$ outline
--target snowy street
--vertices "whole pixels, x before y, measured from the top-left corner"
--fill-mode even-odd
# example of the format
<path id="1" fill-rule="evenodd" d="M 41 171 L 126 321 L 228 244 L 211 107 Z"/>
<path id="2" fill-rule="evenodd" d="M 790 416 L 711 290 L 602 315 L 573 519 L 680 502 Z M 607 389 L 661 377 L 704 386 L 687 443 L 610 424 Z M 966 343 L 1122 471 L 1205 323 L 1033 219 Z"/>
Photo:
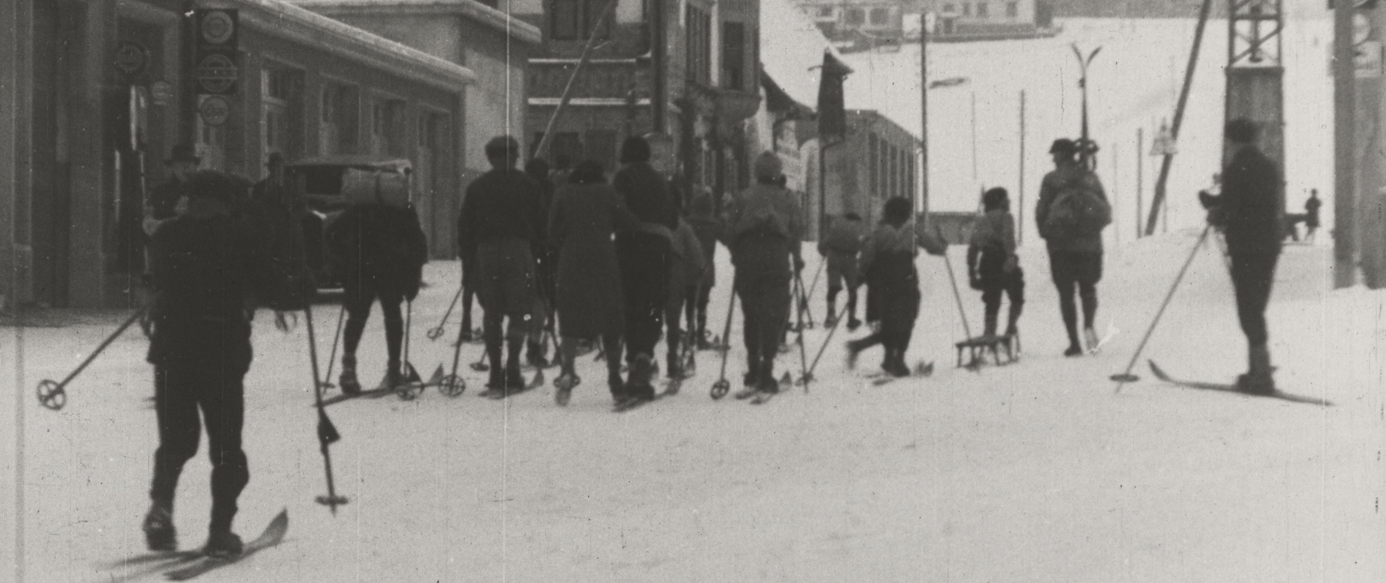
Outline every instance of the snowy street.
<path id="1" fill-rule="evenodd" d="M 964 337 L 943 260 L 920 255 L 923 307 L 907 361 L 933 360 L 935 376 L 874 387 L 865 377 L 879 363 L 879 350 L 864 353 L 857 373 L 845 371 L 839 329 L 807 394 L 796 388 L 761 407 L 707 397 L 718 370 L 714 352 L 698 353 L 698 372 L 680 394 L 625 414 L 613 414 L 599 364 L 586 357 L 578 369 L 584 380 L 567 409 L 554 405 L 550 385 L 501 403 L 475 397 L 485 377 L 467 368 L 481 346 L 463 346 L 467 393 L 452 400 L 431 389 L 415 401 L 357 399 L 328 409 L 343 438 L 332 450 L 338 492 L 351 499 L 335 516 L 312 500 L 326 491 L 315 434 L 305 329 L 282 335 L 263 311 L 255 323 L 256 363 L 247 380 L 246 448 L 253 478 L 240 500 L 236 531 L 251 538 L 284 506 L 291 524 L 284 544 L 201 578 L 207 581 L 850 581 L 1383 581 L 1380 442 L 1384 296 L 1359 289 L 1325 293 L 1326 247 L 1286 247 L 1269 316 L 1278 380 L 1287 391 L 1331 399 L 1333 408 L 1174 388 L 1149 376 L 1114 393 L 1108 375 L 1121 372 L 1198 234 L 1184 230 L 1108 251 L 1099 321 L 1122 330 L 1099 356 L 1068 359 L 1043 249 L 1021 250 L 1028 283 L 1022 361 L 976 373 L 954 368 L 951 342 Z M 132 329 L 70 386 L 68 407 L 56 413 L 39 408 L 31 388 L 42 378 L 60 379 L 123 318 L 110 312 L 98 324 L 25 329 L 18 401 L 25 409 L 24 559 L 28 581 L 119 581 L 139 570 L 109 566 L 144 552 L 140 529 L 156 437 L 144 337 Z M 1145 352 L 1177 377 L 1227 383 L 1246 365 L 1228 280 L 1215 246 L 1201 251 Z M 456 262 L 433 262 L 415 309 L 411 359 L 424 376 L 452 356 L 446 342 L 426 340 L 455 293 Z M 183 549 L 203 543 L 209 503 L 205 446 L 184 472 L 174 513 Z M 384 346 L 377 312 L 360 350 L 363 381 L 382 375 Z M 326 303 L 314 311 L 324 367 L 338 308 Z M 714 290 L 709 328 L 721 329 L 729 276 Z M 977 292 L 961 290 L 974 332 L 982 314 Z M 743 370 L 739 339 L 727 368 L 735 387 Z M 18 332 L 7 328 L 0 344 L 8 370 Z M 800 367 L 797 350 L 780 356 L 776 372 Z M 811 352 L 827 331 L 816 328 L 805 335 Z M 954 246 L 949 260 L 961 270 L 966 248 Z M 823 313 L 821 284 L 812 302 L 816 317 Z"/>

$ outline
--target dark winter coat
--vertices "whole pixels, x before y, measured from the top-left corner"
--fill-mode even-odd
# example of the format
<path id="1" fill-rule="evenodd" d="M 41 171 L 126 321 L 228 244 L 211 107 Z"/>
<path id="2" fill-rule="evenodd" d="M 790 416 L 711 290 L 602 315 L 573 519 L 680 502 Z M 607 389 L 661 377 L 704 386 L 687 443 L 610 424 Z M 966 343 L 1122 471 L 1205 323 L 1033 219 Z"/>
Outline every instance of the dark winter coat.
<path id="1" fill-rule="evenodd" d="M 176 210 L 179 199 L 185 195 L 185 183 L 171 176 L 167 181 L 154 187 L 150 192 L 150 200 L 148 204 L 150 208 L 152 218 L 160 220 L 170 219 L 176 216 Z"/>
<path id="2" fill-rule="evenodd" d="M 620 272 L 613 237 L 614 232 L 634 230 L 638 222 L 612 187 L 606 184 L 566 185 L 555 197 L 550 214 L 548 233 L 550 241 L 558 250 L 556 277 L 557 296 L 556 301 L 560 333 L 566 337 L 589 337 L 605 334 L 620 334 L 624 329 L 624 303 Z"/>
<path id="3" fill-rule="evenodd" d="M 1280 173 L 1275 163 L 1254 147 L 1248 147 L 1236 152 L 1224 170 L 1221 195 L 1216 198 L 1216 214 L 1221 216 L 1229 254 L 1247 254 L 1280 253 L 1282 222 L 1278 203 L 1281 185 Z"/>
<path id="4" fill-rule="evenodd" d="M 152 280 L 155 297 L 151 310 L 153 329 L 147 360 L 155 365 L 168 365 L 179 362 L 221 367 L 227 374 L 243 374 L 251 363 L 250 323 L 257 303 L 272 296 L 277 282 L 265 249 L 245 223 L 223 213 L 211 216 L 182 216 L 174 218 L 157 230 L 151 240 Z"/>
<path id="5" fill-rule="evenodd" d="M 518 169 L 492 169 L 468 185 L 457 223 L 458 249 L 465 261 L 474 257 L 479 243 L 513 237 L 528 242 L 532 247 L 537 244 L 544 219 L 540 212 L 542 193 L 540 184 Z"/>
<path id="6" fill-rule="evenodd" d="M 671 242 L 673 231 L 677 226 L 677 217 L 667 181 L 646 162 L 626 164 L 613 177 L 612 186 L 621 198 L 625 206 L 641 223 L 640 229 L 618 233 L 616 237 L 617 256 L 622 269 L 623 283 L 627 301 L 637 304 L 643 303 L 662 308 L 667 299 L 668 270 L 671 259 Z"/>
<path id="7" fill-rule="evenodd" d="M 999 209 L 986 212 L 975 224 L 970 242 L 968 257 L 969 272 L 984 285 L 989 285 L 1002 280 L 1008 264 L 1014 269 L 1014 264 L 1010 259 L 1015 256 L 1016 242 L 1014 219 L 1008 211 Z"/>
<path id="8" fill-rule="evenodd" d="M 918 278 L 914 262 L 917 241 L 915 233 L 907 225 L 898 228 L 884 223 L 879 225 L 864 239 L 859 266 L 868 288 L 866 318 L 867 322 L 877 322 L 887 318 L 902 317 L 892 309 L 910 303 L 901 299 L 913 298 L 917 310 Z M 913 314 L 904 314 L 913 322 Z"/>
<path id="9" fill-rule="evenodd" d="M 1052 205 L 1057 197 L 1072 184 L 1084 179 L 1090 180 L 1096 194 L 1104 201 L 1108 200 L 1099 178 L 1076 164 L 1063 164 L 1045 175 L 1042 181 L 1035 213 L 1035 217 L 1041 237 L 1045 239 L 1049 250 L 1101 253 L 1103 249 L 1102 237 L 1100 232 L 1083 235 L 1076 235 L 1068 233 L 1050 233 L 1048 226 L 1049 213 Z"/>
<path id="10" fill-rule="evenodd" d="M 715 254 L 718 240 L 722 231 L 722 223 L 713 217 L 692 215 L 686 219 L 698 240 L 706 265 L 701 282 L 702 287 L 713 287 L 716 283 L 716 268 Z"/>
<path id="11" fill-rule="evenodd" d="M 375 204 L 358 204 L 347 208 L 327 229 L 325 234 L 329 249 L 341 267 L 341 275 L 347 286 L 357 282 L 369 284 L 369 288 L 385 294 L 400 294 L 411 300 L 417 295 L 421 280 L 421 268 L 427 260 L 426 240 L 414 208 Z"/>
<path id="12" fill-rule="evenodd" d="M 642 222 L 661 224 L 671 232 L 677 228 L 677 215 L 668 181 L 662 176 L 648 163 L 640 162 L 625 165 L 615 173 L 611 185 L 622 198 L 625 206 Z"/>
<path id="13" fill-rule="evenodd" d="M 1308 199 L 1305 204 L 1306 216 L 1305 222 L 1307 227 L 1312 228 L 1316 228 L 1320 226 L 1320 219 L 1319 212 L 1322 202 L 1316 197 Z"/>

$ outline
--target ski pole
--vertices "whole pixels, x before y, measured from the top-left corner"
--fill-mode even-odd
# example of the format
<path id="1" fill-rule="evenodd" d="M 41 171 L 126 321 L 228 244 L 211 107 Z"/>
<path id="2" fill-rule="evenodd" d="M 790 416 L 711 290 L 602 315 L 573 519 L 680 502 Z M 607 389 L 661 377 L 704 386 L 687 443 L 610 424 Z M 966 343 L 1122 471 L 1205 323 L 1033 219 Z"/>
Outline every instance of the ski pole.
<path id="1" fill-rule="evenodd" d="M 1200 248 L 1207 238 L 1213 226 L 1207 225 L 1177 275 L 1155 316 L 1123 373 L 1111 376 L 1110 379 L 1118 382 L 1114 393 L 1119 393 L 1123 385 L 1129 382 L 1139 381 L 1139 377 L 1131 373 L 1131 372 L 1158 322 L 1169 303 L 1180 282 L 1184 276 Z"/>
<path id="2" fill-rule="evenodd" d="M 326 479 L 328 494 L 316 498 L 317 503 L 329 506 L 334 516 L 338 505 L 342 505 L 348 502 L 347 497 L 336 495 L 330 456 L 329 445 L 341 439 L 340 434 L 326 414 L 322 398 L 322 388 L 316 385 L 319 377 L 318 362 L 316 348 L 311 305 L 305 307 L 305 318 L 309 338 L 310 358 L 315 386 L 314 390 L 316 407 L 318 414 L 317 434 L 320 444 L 320 452 L 324 459 Z"/>
<path id="3" fill-rule="evenodd" d="M 459 287 L 443 318 L 436 327 L 429 330 L 426 336 L 432 341 L 444 335 L 445 325 L 449 318 L 451 313 L 461 297 L 463 289 Z"/>
<path id="4" fill-rule="evenodd" d="M 813 318 L 809 301 L 808 296 L 805 290 L 800 272 L 796 270 L 795 274 L 799 296 L 800 311 L 807 314 L 808 321 L 806 326 L 810 329 L 814 328 L 816 324 Z M 804 327 L 804 322 L 799 323 L 801 329 Z"/>
<path id="5" fill-rule="evenodd" d="M 725 348 L 722 352 L 721 366 L 719 376 L 719 380 L 714 383 L 710 395 L 715 400 L 720 399 L 728 393 L 730 388 L 730 384 L 725 375 L 727 361 L 730 350 L 730 344 L 729 337 L 736 296 L 735 283 L 735 279 L 732 285 L 724 328 L 723 339 Z"/>
<path id="6" fill-rule="evenodd" d="M 329 365 L 326 376 L 319 384 L 324 388 L 334 388 L 336 385 L 331 382 L 331 379 L 335 362 L 335 356 L 342 332 L 345 313 L 345 303 L 343 303 L 339 315 L 337 329 L 334 335 L 334 341 L 329 358 Z"/>
<path id="7" fill-rule="evenodd" d="M 824 353 L 834 334 L 841 322 L 842 318 L 837 318 L 829 328 L 829 332 L 814 359 L 803 376 L 798 382 L 806 386 L 814 379 L 813 372 Z"/>
<path id="8" fill-rule="evenodd" d="M 815 275 L 811 282 L 810 286 L 808 290 L 807 297 L 811 298 L 816 288 L 818 282 L 824 270 L 827 260 L 824 256 L 820 261 L 818 267 L 815 272 Z"/>
<path id="9" fill-rule="evenodd" d="M 808 380 L 807 367 L 807 363 L 804 340 L 803 322 L 802 321 L 803 311 L 799 311 L 799 328 L 797 342 L 801 358 L 801 379 L 806 380 L 803 384 L 804 392 L 808 394 L 810 382 Z M 797 270 L 795 274 L 796 281 L 801 292 L 803 291 L 802 277 Z"/>
<path id="10" fill-rule="evenodd" d="M 970 329 L 958 286 L 954 275 L 949 256 L 946 251 L 943 254 L 949 277 L 955 297 L 966 336 L 971 339 Z M 946 241 L 937 225 L 935 225 L 935 230 L 938 237 L 942 240 Z"/>
<path id="11" fill-rule="evenodd" d="M 49 379 L 42 380 L 37 387 L 37 395 L 42 406 L 51 410 L 58 410 L 64 407 L 66 402 L 65 386 L 77 376 L 98 356 L 112 343 L 132 325 L 147 313 L 150 305 L 146 304 L 130 316 L 91 353 L 81 364 L 60 382 L 55 382 Z"/>

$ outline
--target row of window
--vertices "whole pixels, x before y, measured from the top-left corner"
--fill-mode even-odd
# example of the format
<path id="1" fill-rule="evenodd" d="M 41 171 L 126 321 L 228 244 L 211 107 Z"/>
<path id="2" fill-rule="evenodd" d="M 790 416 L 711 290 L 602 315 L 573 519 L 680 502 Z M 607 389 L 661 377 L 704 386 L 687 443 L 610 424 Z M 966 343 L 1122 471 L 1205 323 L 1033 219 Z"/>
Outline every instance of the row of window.
<path id="1" fill-rule="evenodd" d="M 974 5 L 975 7 L 975 16 L 979 18 L 986 18 L 990 17 L 990 7 L 988 2 L 978 2 L 974 4 L 969 2 L 965 2 L 961 4 L 961 15 L 966 17 L 974 15 Z M 1005 16 L 1008 18 L 1017 18 L 1019 14 L 1019 7 L 1018 2 L 1011 1 L 1005 3 Z M 951 14 L 953 15 L 958 14 L 958 7 L 952 3 L 945 3 L 942 8 L 942 12 L 947 15 Z"/>
<path id="2" fill-rule="evenodd" d="M 868 166 L 870 193 L 883 200 L 893 197 L 911 198 L 915 185 L 915 163 L 913 153 L 906 149 L 897 147 L 873 133 L 869 133 L 867 138 L 868 144 Z"/>
<path id="3" fill-rule="evenodd" d="M 846 9 L 843 15 L 843 21 L 845 25 L 854 27 L 868 24 L 872 26 L 886 26 L 891 24 L 891 9 L 887 7 L 876 7 L 868 8 L 852 7 Z M 962 16 L 969 17 L 974 15 L 979 18 L 990 18 L 990 4 L 986 2 L 965 2 L 960 4 Z M 1014 1 L 1005 2 L 1005 17 L 1010 18 L 1017 18 L 1019 14 L 1019 3 Z M 835 6 L 819 6 L 818 11 L 818 19 L 832 19 L 835 15 Z M 946 15 L 959 15 L 959 4 L 945 2 L 942 6 L 942 13 Z"/>

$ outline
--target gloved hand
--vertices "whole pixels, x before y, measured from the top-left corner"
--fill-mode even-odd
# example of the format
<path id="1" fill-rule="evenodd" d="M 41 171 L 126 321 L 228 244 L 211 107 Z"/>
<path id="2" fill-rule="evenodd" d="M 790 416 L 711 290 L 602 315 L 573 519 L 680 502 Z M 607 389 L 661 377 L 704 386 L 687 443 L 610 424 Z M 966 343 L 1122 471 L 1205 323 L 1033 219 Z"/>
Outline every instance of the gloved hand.
<path id="1" fill-rule="evenodd" d="M 969 270 L 969 277 L 970 287 L 975 290 L 981 291 L 983 287 L 982 281 L 978 273 L 974 270 Z"/>
<path id="2" fill-rule="evenodd" d="M 1006 273 L 1012 273 L 1018 266 L 1018 256 L 1012 254 L 1007 260 L 1003 267 L 1003 271 Z"/>
<path id="3" fill-rule="evenodd" d="M 794 258 L 794 268 L 796 272 L 801 272 L 805 266 L 805 263 L 801 256 L 795 255 Z"/>

